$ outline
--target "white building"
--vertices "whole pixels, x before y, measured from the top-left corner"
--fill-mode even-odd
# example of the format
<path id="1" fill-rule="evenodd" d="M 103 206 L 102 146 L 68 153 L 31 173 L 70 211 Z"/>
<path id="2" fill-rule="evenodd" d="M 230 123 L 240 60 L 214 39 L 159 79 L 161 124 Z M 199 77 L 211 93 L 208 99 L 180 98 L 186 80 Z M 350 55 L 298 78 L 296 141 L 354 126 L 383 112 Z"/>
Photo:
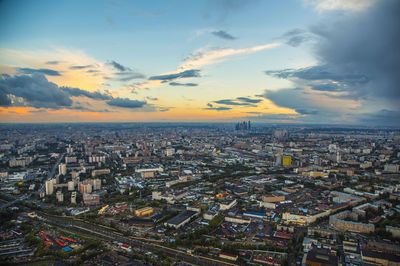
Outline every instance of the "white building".
<path id="1" fill-rule="evenodd" d="M 69 181 L 68 184 L 68 191 L 74 191 L 75 189 L 75 182 L 73 181 Z"/>
<path id="2" fill-rule="evenodd" d="M 67 173 L 67 168 L 66 164 L 59 164 L 59 175 L 66 175 Z"/>
<path id="3" fill-rule="evenodd" d="M 223 210 L 228 210 L 235 206 L 237 204 L 237 200 L 235 199 L 231 200 L 226 200 L 222 202 L 219 203 L 220 209 L 220 210 L 225 211 Z"/>
<path id="4" fill-rule="evenodd" d="M 165 151 L 166 156 L 173 156 L 175 153 L 175 149 L 173 148 L 167 148 Z"/>
<path id="5" fill-rule="evenodd" d="M 73 153 L 73 149 L 70 144 L 69 144 L 67 148 L 67 153 L 70 153 L 68 154 Z"/>
<path id="6" fill-rule="evenodd" d="M 77 194 L 75 191 L 71 193 L 71 204 L 76 204 L 76 198 Z"/>
<path id="7" fill-rule="evenodd" d="M 52 195 L 54 191 L 54 181 L 52 178 L 51 180 L 47 180 L 45 183 L 45 187 L 46 195 Z"/>
<path id="8" fill-rule="evenodd" d="M 91 181 L 93 190 L 97 190 L 101 189 L 101 179 L 92 179 Z"/>
<path id="9" fill-rule="evenodd" d="M 63 202 L 64 200 L 64 195 L 61 191 L 57 191 L 56 196 L 58 202 Z"/>
<path id="10" fill-rule="evenodd" d="M 66 156 L 65 158 L 65 162 L 66 164 L 71 163 L 76 163 L 77 161 L 77 157 L 75 156 Z"/>

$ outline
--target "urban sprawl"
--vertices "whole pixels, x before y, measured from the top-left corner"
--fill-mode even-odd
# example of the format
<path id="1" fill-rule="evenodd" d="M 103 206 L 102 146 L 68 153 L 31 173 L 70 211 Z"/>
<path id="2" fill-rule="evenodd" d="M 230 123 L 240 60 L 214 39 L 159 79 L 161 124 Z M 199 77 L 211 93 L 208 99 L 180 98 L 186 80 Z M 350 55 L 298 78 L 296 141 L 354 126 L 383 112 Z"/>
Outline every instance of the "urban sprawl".
<path id="1" fill-rule="evenodd" d="M 400 131 L 392 129 L 356 128 L 309 126 L 275 126 L 241 121 L 236 124 L 72 124 L 0 125 L 0 264 L 67 265 L 400 265 Z"/>

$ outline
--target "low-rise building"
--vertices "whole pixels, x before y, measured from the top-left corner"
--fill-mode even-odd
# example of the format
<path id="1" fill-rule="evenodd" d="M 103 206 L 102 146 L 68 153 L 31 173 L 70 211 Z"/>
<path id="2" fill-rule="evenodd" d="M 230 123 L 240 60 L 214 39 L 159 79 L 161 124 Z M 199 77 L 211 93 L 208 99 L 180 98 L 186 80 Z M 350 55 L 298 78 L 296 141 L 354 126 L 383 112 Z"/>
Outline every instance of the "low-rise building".
<path id="1" fill-rule="evenodd" d="M 134 214 L 139 217 L 149 216 L 150 215 L 154 213 L 154 208 L 150 207 L 145 207 L 138 209 L 134 211 Z"/>
<path id="2" fill-rule="evenodd" d="M 177 229 L 181 227 L 190 222 L 191 219 L 199 215 L 199 213 L 194 211 L 186 210 L 176 216 L 168 220 L 168 221 L 164 223 L 165 226 L 170 227 Z"/>

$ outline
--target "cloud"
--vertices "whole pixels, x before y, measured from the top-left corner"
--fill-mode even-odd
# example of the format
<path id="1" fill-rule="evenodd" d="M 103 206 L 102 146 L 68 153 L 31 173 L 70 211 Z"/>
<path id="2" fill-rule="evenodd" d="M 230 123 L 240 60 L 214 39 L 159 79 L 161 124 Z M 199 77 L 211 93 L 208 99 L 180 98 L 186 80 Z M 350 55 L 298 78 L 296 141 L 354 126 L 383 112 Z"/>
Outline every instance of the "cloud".
<path id="1" fill-rule="evenodd" d="M 32 75 L 4 76 L 0 79 L 0 104 L 7 106 L 15 105 L 18 106 L 31 106 L 39 108 L 52 108 L 54 109 L 66 107 L 70 107 L 73 103 L 69 94 L 62 90 L 55 84 L 50 82 L 42 74 L 34 74 Z"/>
<path id="2" fill-rule="evenodd" d="M 171 74 L 160 75 L 156 76 L 152 76 L 148 79 L 151 80 L 157 80 L 166 81 L 175 79 L 180 78 L 184 78 L 199 77 L 200 75 L 200 70 L 196 69 L 189 69 L 191 70 L 187 70 Z"/>
<path id="3" fill-rule="evenodd" d="M 400 42 L 400 18 L 400 2 L 396 0 L 387 0 L 385 1 L 379 1 L 371 8 L 350 16 L 346 16 L 338 22 L 325 26 L 320 25 L 312 28 L 312 32 L 320 38 L 315 51 L 316 57 L 320 59 L 321 63 L 316 69 L 324 68 L 329 72 L 329 76 L 334 80 L 346 84 L 345 88 L 349 95 L 355 97 L 361 97 L 373 101 L 378 98 L 386 101 L 386 103 L 393 107 L 399 107 L 398 103 L 400 100 L 400 91 L 398 87 L 400 83 L 400 54 L 398 51 L 398 45 Z"/>
<path id="4" fill-rule="evenodd" d="M 268 49 L 272 49 L 280 45 L 277 43 L 270 43 L 261 45 L 243 48 L 236 49 L 232 48 L 222 48 L 207 50 L 203 50 L 196 52 L 190 56 L 186 57 L 182 63 L 176 70 L 170 71 L 164 74 L 150 77 L 147 81 L 139 84 L 137 84 L 137 89 L 151 88 L 160 86 L 166 81 L 170 81 L 170 80 L 183 77 L 182 73 L 191 74 L 183 76 L 186 77 L 196 77 L 200 76 L 200 71 L 204 66 L 221 62 L 233 56 L 238 55 L 247 54 L 251 54 L 263 51 Z"/>
<path id="5" fill-rule="evenodd" d="M 78 88 L 64 87 L 60 87 L 53 83 L 48 81 L 44 75 L 40 74 L 33 74 L 31 75 L 1 75 L 0 84 L 0 106 L 28 106 L 38 108 L 60 109 L 65 108 L 85 111 L 102 112 L 107 109 L 93 109 L 88 102 L 74 101 L 72 97 L 86 97 L 97 101 L 101 101 L 110 106 L 135 109 L 138 108 L 143 108 L 143 111 L 158 111 L 161 107 L 156 107 L 149 105 L 144 101 L 128 99 L 129 98 L 113 98 L 106 90 L 106 93 L 88 91 Z M 106 112 L 111 112 L 108 108 Z"/>
<path id="6" fill-rule="evenodd" d="M 220 100 L 214 101 L 214 103 L 225 105 L 238 106 L 247 106 L 251 105 L 250 103 L 242 102 L 238 102 L 234 100 L 228 99 L 224 99 Z"/>
<path id="7" fill-rule="evenodd" d="M 317 11 L 321 12 L 332 11 L 340 10 L 345 11 L 362 11 L 372 6 L 376 1 L 377 0 L 304 0 L 305 3 L 309 5 L 314 7 Z"/>
<path id="8" fill-rule="evenodd" d="M 146 78 L 146 76 L 140 73 L 134 72 L 135 71 L 131 71 L 127 72 L 122 72 L 116 73 L 117 77 L 113 79 L 120 81 L 129 81 L 135 79 L 142 79 Z"/>
<path id="9" fill-rule="evenodd" d="M 56 71 L 61 75 L 48 75 L 51 74 L 58 74 L 56 73 L 41 72 L 35 71 L 35 73 L 44 74 L 51 81 L 61 85 L 72 87 L 85 88 L 95 90 L 102 87 L 101 85 L 104 81 L 103 77 L 108 76 L 113 77 L 115 72 L 114 68 L 108 64 L 100 61 L 79 50 L 71 50 L 58 47 L 52 47 L 54 48 L 39 50 L 20 50 L 5 48 L 0 48 L 0 57 L 3 61 L 8 63 L 11 70 L 6 73 L 22 73 L 10 66 L 17 66 L 22 68 L 39 69 L 48 69 Z M 85 66 L 87 65 L 92 65 L 94 70 L 99 70 L 95 75 L 86 71 L 90 69 L 70 69 L 71 66 Z M 26 71 L 22 74 L 31 73 L 34 71 Z M 17 71 L 12 71 L 13 68 Z"/>
<path id="10" fill-rule="evenodd" d="M 217 107 L 210 103 L 208 103 L 206 108 L 202 108 L 205 110 L 223 111 L 227 111 L 232 109 L 231 107 L 221 106 Z"/>
<path id="11" fill-rule="evenodd" d="M 156 110 L 160 112 L 166 112 L 172 109 L 174 107 L 157 107 Z"/>
<path id="12" fill-rule="evenodd" d="M 101 71 L 94 69 L 90 69 L 85 72 L 89 73 L 98 73 Z"/>
<path id="13" fill-rule="evenodd" d="M 357 86 L 365 86 L 370 81 L 369 77 L 355 69 L 342 67 L 342 68 L 327 64 L 328 65 L 319 65 L 307 68 L 279 70 L 275 71 L 266 71 L 266 74 L 274 77 L 291 80 L 299 86 L 309 86 L 316 90 L 325 91 L 339 91 L 346 92 L 347 97 L 352 98 L 359 98 L 363 96 L 358 90 L 353 90 L 351 89 Z"/>
<path id="14" fill-rule="evenodd" d="M 197 69 L 202 67 L 206 65 L 218 63 L 228 58 L 236 55 L 251 54 L 278 47 L 280 45 L 277 43 L 270 43 L 266 44 L 244 48 L 235 49 L 233 48 L 220 48 L 208 50 L 200 51 L 188 56 L 180 67 L 180 69 L 191 69 L 195 68 Z"/>
<path id="15" fill-rule="evenodd" d="M 145 101 L 133 100 L 126 98 L 114 98 L 114 99 L 107 101 L 107 104 L 111 106 L 113 106 L 125 108 L 133 108 L 133 109 L 137 108 L 141 108 L 145 106 L 146 104 L 146 102 Z"/>
<path id="16" fill-rule="evenodd" d="M 103 77 L 108 80 L 112 80 L 122 82 L 130 81 L 136 79 L 143 79 L 147 77 L 143 74 L 135 71 L 130 68 L 123 65 L 115 61 L 110 61 L 106 64 L 110 66 L 117 72 L 113 73 L 113 77 Z"/>
<path id="17" fill-rule="evenodd" d="M 118 63 L 115 61 L 109 61 L 108 64 L 112 66 L 115 69 L 121 72 L 130 71 L 131 71 L 131 69 L 127 67 L 122 65 L 123 64 Z"/>
<path id="18" fill-rule="evenodd" d="M 329 107 L 332 113 L 343 114 L 343 108 L 342 103 L 346 103 L 354 109 L 346 114 L 356 120 L 363 118 L 363 121 L 367 121 L 366 117 L 369 113 L 373 114 L 382 109 L 395 113 L 400 111 L 400 91 L 398 85 L 400 81 L 400 54 L 397 49 L 400 42 L 400 22 L 400 2 L 395 0 L 377 1 L 374 5 L 355 13 L 341 15 L 332 22 L 332 20 L 315 26 L 310 29 L 316 40 L 314 52 L 315 56 L 320 62 L 316 65 L 308 68 L 292 69 L 286 69 L 275 71 L 266 71 L 268 75 L 289 80 L 299 89 L 290 91 L 286 90 L 275 94 L 270 92 L 265 95 L 279 105 L 293 108 L 299 112 L 313 113 L 316 109 L 323 120 L 322 111 L 326 109 L 322 106 L 315 107 L 323 96 L 325 102 L 336 103 L 336 110 L 332 109 L 333 105 Z M 374 115 L 375 120 L 370 118 L 371 123 L 378 120 L 380 116 Z M 316 102 L 311 101 L 312 97 Z M 318 95 L 319 99 L 314 99 Z M 283 92 L 290 93 L 285 95 Z M 363 116 L 358 115 L 362 112 Z"/>
<path id="19" fill-rule="evenodd" d="M 287 45 L 294 47 L 298 47 L 299 46 L 303 43 L 311 39 L 311 36 L 309 32 L 301 29 L 293 29 L 283 34 L 280 39 L 283 39 Z"/>
<path id="20" fill-rule="evenodd" d="M 151 101 L 157 101 L 158 99 L 159 98 L 155 97 L 148 96 L 145 98 Z"/>
<path id="21" fill-rule="evenodd" d="M 249 116 L 245 118 L 247 119 L 251 119 L 252 121 L 256 121 L 274 123 L 294 123 L 298 122 L 299 117 L 298 115 L 286 114 L 274 114 L 258 112 L 247 112 L 252 115 Z"/>
<path id="22" fill-rule="evenodd" d="M 242 102 L 253 103 L 258 103 L 262 101 L 261 99 L 254 99 L 247 97 L 237 97 L 236 99 Z"/>
<path id="23" fill-rule="evenodd" d="M 58 71 L 50 69 L 40 68 L 41 69 L 27 68 L 19 68 L 15 69 L 20 73 L 27 74 L 40 74 L 52 76 L 59 76 L 61 75 Z"/>
<path id="24" fill-rule="evenodd" d="M 296 109 L 296 112 L 300 113 L 298 114 L 309 115 L 315 115 L 319 114 L 319 111 L 318 110 L 302 109 Z"/>
<path id="25" fill-rule="evenodd" d="M 400 121 L 400 111 L 395 111 L 384 109 L 383 109 L 376 112 L 370 113 L 365 113 L 358 115 L 358 118 L 360 122 L 368 125 L 385 126 L 394 126 L 399 129 Z"/>
<path id="26" fill-rule="evenodd" d="M 295 109 L 297 113 L 297 110 L 306 110 L 312 106 L 313 106 L 313 101 L 309 95 L 301 88 L 294 89 L 282 89 L 275 91 L 265 91 L 265 98 L 269 99 L 279 106 Z"/>
<path id="27" fill-rule="evenodd" d="M 170 82 L 169 85 L 172 86 L 181 86 L 194 87 L 199 85 L 196 83 L 184 83 L 174 82 Z"/>
<path id="28" fill-rule="evenodd" d="M 217 31 L 213 31 L 212 34 L 217 37 L 227 40 L 233 40 L 237 39 L 237 38 L 230 34 L 225 31 L 221 30 Z"/>
<path id="29" fill-rule="evenodd" d="M 92 65 L 75 65 L 68 67 L 73 70 L 76 70 L 90 68 L 94 66 Z"/>
<path id="30" fill-rule="evenodd" d="M 112 99 L 112 96 L 107 94 L 105 94 L 98 92 L 92 92 L 84 90 L 78 88 L 62 87 L 60 89 L 67 93 L 71 96 L 84 96 L 93 99 L 105 100 L 109 100 Z"/>
<path id="31" fill-rule="evenodd" d="M 325 92 L 316 91 L 311 89 L 297 88 L 290 88 L 286 89 L 282 89 L 274 91 L 265 91 L 264 97 L 272 101 L 279 106 L 294 109 L 299 114 L 308 117 L 308 121 L 318 122 L 319 123 L 324 122 L 326 123 L 335 121 L 342 118 L 345 114 L 353 111 L 359 107 L 359 102 L 349 99 L 344 99 L 324 94 Z"/>
<path id="32" fill-rule="evenodd" d="M 329 65 L 319 65 L 315 66 L 306 68 L 294 69 L 289 69 L 274 71 L 266 71 L 266 74 L 280 78 L 289 79 L 296 78 L 309 81 L 337 81 L 349 83 L 354 84 L 364 84 L 368 81 L 368 77 L 362 74 L 354 72 L 358 70 L 353 70 L 350 72 L 343 70 L 329 68 Z"/>
<path id="33" fill-rule="evenodd" d="M 221 105 L 236 106 L 253 106 L 251 107 L 257 106 L 255 105 L 263 100 L 259 99 L 254 99 L 247 97 L 238 97 L 235 99 L 224 99 L 215 101 L 213 102 Z"/>

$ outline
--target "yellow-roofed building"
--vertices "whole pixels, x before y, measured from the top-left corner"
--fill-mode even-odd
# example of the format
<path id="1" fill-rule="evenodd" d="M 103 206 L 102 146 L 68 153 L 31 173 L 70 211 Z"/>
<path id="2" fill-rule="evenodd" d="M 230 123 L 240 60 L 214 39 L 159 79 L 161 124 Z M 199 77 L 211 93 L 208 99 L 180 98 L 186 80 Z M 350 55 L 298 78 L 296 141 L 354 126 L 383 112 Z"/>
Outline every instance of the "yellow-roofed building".
<path id="1" fill-rule="evenodd" d="M 150 207 L 143 207 L 145 208 L 141 208 L 134 211 L 134 214 L 139 217 L 149 216 L 150 215 L 154 213 L 154 208 Z"/>
<path id="2" fill-rule="evenodd" d="M 288 167 L 292 165 L 292 157 L 289 155 L 284 155 L 282 159 L 282 163 L 284 167 Z"/>
<path id="3" fill-rule="evenodd" d="M 106 205 L 102 207 L 98 212 L 99 215 L 105 214 L 104 213 L 109 207 L 109 205 Z"/>

